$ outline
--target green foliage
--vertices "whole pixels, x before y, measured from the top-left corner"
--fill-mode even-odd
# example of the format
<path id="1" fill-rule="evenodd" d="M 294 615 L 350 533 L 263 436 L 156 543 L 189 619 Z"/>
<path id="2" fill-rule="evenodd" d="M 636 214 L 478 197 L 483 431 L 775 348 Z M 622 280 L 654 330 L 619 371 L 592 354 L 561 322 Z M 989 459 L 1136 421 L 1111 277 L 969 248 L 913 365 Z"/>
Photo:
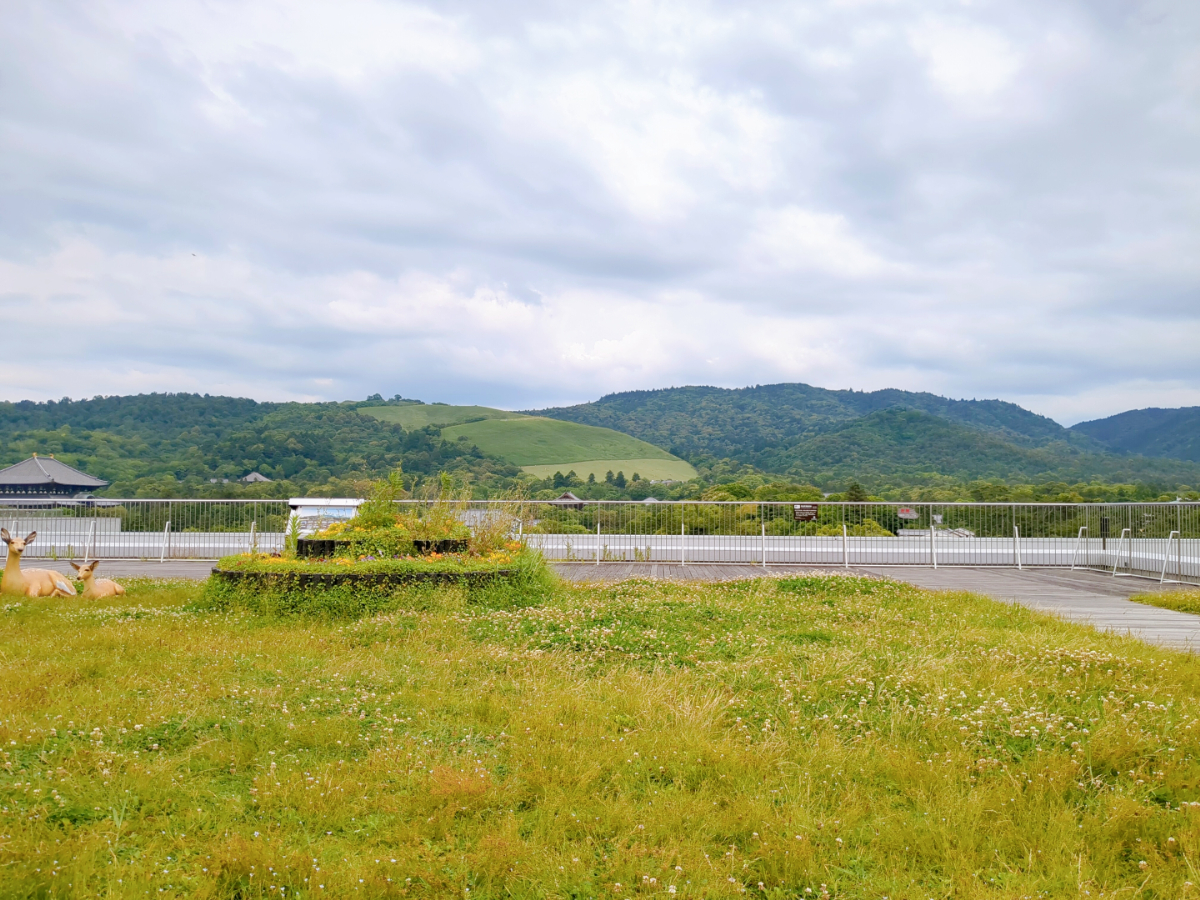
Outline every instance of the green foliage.
<path id="1" fill-rule="evenodd" d="M 775 384 L 732 390 L 709 387 L 690 387 L 612 394 L 590 404 L 537 411 L 538 415 L 611 428 L 641 438 L 691 460 L 702 458 L 733 458 L 765 468 L 780 450 L 859 417 L 887 408 L 909 408 L 996 434 L 1014 443 L 1034 446 L 1070 437 L 1055 421 L 999 400 L 962 401 L 926 394 L 887 389 L 870 393 L 828 390 L 803 384 Z"/>
<path id="2" fill-rule="evenodd" d="M 708 462 L 723 458 L 831 488 L 857 479 L 877 493 L 883 485 L 915 487 L 989 479 L 1020 483 L 1097 481 L 1171 486 L 1200 484 L 1200 465 L 1182 460 L 1150 459 L 1112 454 L 1090 432 L 1125 450 L 1126 446 L 1091 424 L 1068 430 L 1049 419 L 1002 401 L 956 401 L 932 395 L 891 390 L 871 392 L 831 391 L 800 384 L 781 384 L 734 390 L 699 387 L 614 394 L 581 406 L 539 411 L 540 415 L 612 428 L 668 448 L 697 465 L 703 475 Z M 1127 446 L 1164 456 L 1171 454 L 1192 458 L 1194 426 L 1186 411 L 1178 411 L 1160 445 L 1141 438 Z M 1157 411 L 1153 424 L 1171 411 Z"/>
<path id="3" fill-rule="evenodd" d="M 423 583 L 414 579 L 401 584 L 301 583 L 285 574 L 272 578 L 232 580 L 213 576 L 205 584 L 200 603 L 213 610 L 243 610 L 263 617 L 310 617 L 320 619 L 355 619 L 401 609 L 422 610 L 464 604 L 470 591 L 466 581 L 446 584 Z"/>
<path id="4" fill-rule="evenodd" d="M 364 413 L 401 426 L 407 429 L 417 429 L 431 426 L 441 428 L 447 426 L 479 421 L 486 419 L 504 419 L 519 418 L 523 414 L 480 406 L 457 406 L 444 404 L 406 403 L 405 404 L 361 407 Z"/>
<path id="5" fill-rule="evenodd" d="M 1188 897 L 1193 892 L 1200 777 L 1200 660 L 965 593 L 938 594 L 878 579 L 812 577 L 715 585 L 637 581 L 512 594 L 508 606 L 453 588 L 414 590 L 370 616 L 266 615 L 194 607 L 195 584 L 165 589 L 139 583 L 118 601 L 25 600 L 0 612 L 0 676 L 5 686 L 0 796 L 6 817 L 3 895 L 15 897 L 309 897 L 561 897 L 847 898 Z"/>
<path id="6" fill-rule="evenodd" d="M 504 458 L 518 465 L 559 465 L 591 460 L 618 459 L 671 459 L 672 455 L 659 447 L 607 428 L 541 417 L 524 417 L 507 419 L 487 419 L 442 429 L 442 437 L 452 442 L 461 437 L 489 454 Z"/>
<path id="7" fill-rule="evenodd" d="M 396 501 L 404 498 L 405 494 L 401 470 L 397 468 L 388 474 L 387 478 L 375 483 L 369 497 L 357 508 L 355 516 L 348 522 L 349 530 L 366 531 L 395 527 L 398 515 Z"/>
<path id="8" fill-rule="evenodd" d="M 286 497 L 297 494 L 324 495 L 358 494 L 355 482 L 375 478 L 403 466 L 412 487 L 442 471 L 455 472 L 481 494 L 511 486 L 520 469 L 475 448 L 443 441 L 433 429 L 408 430 L 359 412 L 355 404 L 258 403 L 250 400 L 182 394 L 152 394 L 81 401 L 0 403 L 0 464 L 12 464 L 38 451 L 112 482 L 102 495 L 129 497 Z M 275 481 L 245 486 L 236 480 L 255 470 Z"/>
<path id="9" fill-rule="evenodd" d="M 510 607 L 523 590 L 548 590 L 550 574 L 538 553 L 515 546 L 510 551 L 492 554 L 485 558 L 467 555 L 372 559 L 362 561 L 285 559 L 257 554 L 242 554 L 221 558 L 216 568 L 231 575 L 215 575 L 206 581 L 200 601 L 210 609 L 242 609 L 265 616 L 303 615 L 324 618 L 354 618 L 396 609 L 426 608 L 421 604 L 444 601 L 447 590 L 464 602 L 495 602 Z"/>
<path id="10" fill-rule="evenodd" d="M 1076 424 L 1070 431 L 1090 437 L 1114 452 L 1140 454 L 1145 456 L 1183 459 L 1200 462 L 1200 406 L 1180 409 L 1147 409 L 1127 411 L 1107 418 Z"/>

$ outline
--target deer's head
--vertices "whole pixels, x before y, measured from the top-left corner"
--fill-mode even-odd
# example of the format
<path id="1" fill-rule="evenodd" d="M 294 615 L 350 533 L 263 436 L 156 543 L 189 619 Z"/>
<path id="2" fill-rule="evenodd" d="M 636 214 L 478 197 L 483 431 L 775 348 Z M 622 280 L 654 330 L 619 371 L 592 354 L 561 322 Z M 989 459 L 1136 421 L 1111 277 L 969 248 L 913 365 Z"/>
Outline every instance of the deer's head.
<path id="1" fill-rule="evenodd" d="M 69 563 L 78 573 L 81 580 L 87 581 L 93 576 L 99 561 L 96 560 L 81 566 L 73 562 Z"/>
<path id="2" fill-rule="evenodd" d="M 10 552 L 19 557 L 23 554 L 28 544 L 36 538 L 37 531 L 30 532 L 24 539 L 12 536 L 7 529 L 0 528 L 0 538 L 8 545 Z"/>

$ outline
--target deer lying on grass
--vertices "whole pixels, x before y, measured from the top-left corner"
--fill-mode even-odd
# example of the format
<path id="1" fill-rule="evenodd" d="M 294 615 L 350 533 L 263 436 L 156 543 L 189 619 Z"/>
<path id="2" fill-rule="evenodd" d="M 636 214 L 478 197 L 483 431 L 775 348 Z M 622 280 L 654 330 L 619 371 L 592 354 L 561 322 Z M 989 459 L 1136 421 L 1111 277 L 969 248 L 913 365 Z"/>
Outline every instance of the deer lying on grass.
<path id="1" fill-rule="evenodd" d="M 36 531 L 30 533 L 23 539 L 11 536 L 7 529 L 0 528 L 0 537 L 8 546 L 7 561 L 0 583 L 0 593 L 21 595 L 31 597 L 63 597 L 76 595 L 76 591 L 68 578 L 60 573 L 51 570 L 39 569 L 22 570 L 20 564 L 21 557 L 27 546 L 36 536 Z"/>
<path id="2" fill-rule="evenodd" d="M 122 596 L 126 593 L 124 587 L 109 579 L 95 579 L 94 573 L 99 561 L 97 560 L 80 566 L 71 561 L 72 566 L 78 573 L 78 578 L 84 582 L 84 589 L 81 596 L 86 599 L 99 599 L 114 596 Z"/>

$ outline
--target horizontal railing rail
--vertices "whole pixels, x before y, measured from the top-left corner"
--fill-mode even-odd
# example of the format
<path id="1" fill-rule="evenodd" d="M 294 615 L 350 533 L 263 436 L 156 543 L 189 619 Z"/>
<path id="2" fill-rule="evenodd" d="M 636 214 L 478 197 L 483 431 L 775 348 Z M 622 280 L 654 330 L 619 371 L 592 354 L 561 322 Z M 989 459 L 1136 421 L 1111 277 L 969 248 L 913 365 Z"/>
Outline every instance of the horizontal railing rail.
<path id="1" fill-rule="evenodd" d="M 1167 581 L 1200 582 L 1200 503 L 952 503 L 738 501 L 596 501 L 568 500 L 459 500 L 450 505 L 471 528 L 498 526 L 555 560 L 585 562 L 620 561 L 668 564 L 733 563 L 758 565 L 871 566 L 989 566 L 1087 568 L 1114 576 L 1137 575 Z M 44 506 L 0 505 L 0 525 L 19 535 L 37 531 L 26 558 L 208 559 L 249 550 L 280 552 L 294 512 L 286 500 L 175 500 L 138 498 L 70 501 Z M 398 504 L 421 515 L 431 502 L 407 499 Z"/>

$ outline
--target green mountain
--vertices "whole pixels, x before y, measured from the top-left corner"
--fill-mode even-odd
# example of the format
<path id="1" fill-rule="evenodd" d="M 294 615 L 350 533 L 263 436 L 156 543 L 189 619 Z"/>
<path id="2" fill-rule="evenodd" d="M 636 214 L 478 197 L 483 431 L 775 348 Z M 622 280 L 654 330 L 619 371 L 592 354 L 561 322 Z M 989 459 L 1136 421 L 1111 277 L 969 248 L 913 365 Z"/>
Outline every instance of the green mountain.
<path id="1" fill-rule="evenodd" d="M 664 447 L 697 465 L 722 458 L 829 486 L 853 478 L 873 484 L 899 479 L 912 485 L 947 476 L 964 480 L 994 478 L 1026 482 L 1044 480 L 1088 481 L 1102 479 L 1169 485 L 1200 483 L 1200 467 L 1190 463 L 1116 454 L 1085 429 L 1070 429 L 1012 403 L 998 400 L 954 400 L 930 394 L 887 389 L 873 392 L 833 391 L 802 384 L 778 384 L 735 389 L 689 387 L 612 394 L 591 403 L 537 411 L 538 415 L 612 428 Z"/>
<path id="2" fill-rule="evenodd" d="M 467 443 L 443 441 L 436 429 L 406 429 L 362 412 L 369 404 L 345 403 L 258 403 L 252 400 L 184 394 L 153 394 L 77 401 L 0 403 L 0 464 L 9 465 L 34 453 L 49 455 L 113 483 L 104 493 L 113 496 L 151 496 L 236 495 L 280 496 L 325 485 L 337 490 L 339 481 L 379 477 L 399 466 L 416 480 L 449 470 L 481 485 L 510 481 L 520 470 L 504 460 L 488 456 Z M 254 470 L 275 480 L 272 484 L 242 487 L 235 480 Z"/>
<path id="3" fill-rule="evenodd" d="M 1089 437 L 1113 452 L 1155 457 L 1200 461 L 1200 406 L 1175 409 L 1149 408 L 1124 412 L 1107 418 L 1080 423 L 1069 430 Z"/>
<path id="4" fill-rule="evenodd" d="M 915 409 L 995 435 L 1018 446 L 1036 447 L 1059 441 L 1094 446 L 1084 435 L 1072 435 L 1055 421 L 1001 400 L 954 400 L 930 394 L 889 389 L 871 392 L 829 390 L 802 384 L 774 384 L 736 389 L 689 387 L 611 394 L 589 404 L 535 411 L 531 414 L 613 428 L 666 448 L 685 459 L 729 458 L 756 465 L 774 461 L 781 450 L 858 418 L 889 408 Z"/>
<path id="5" fill-rule="evenodd" d="M 938 476 L 968 481 L 984 479 L 1026 483 L 1106 481 L 1113 482 L 1146 481 L 1200 483 L 1200 465 L 1086 451 L 1061 441 L 1034 447 L 1018 445 L 991 431 L 975 428 L 918 410 L 894 408 L 875 412 L 781 451 L 770 464 L 771 470 L 787 473 L 817 484 L 832 484 L 852 479 L 889 484 L 922 484 Z"/>

